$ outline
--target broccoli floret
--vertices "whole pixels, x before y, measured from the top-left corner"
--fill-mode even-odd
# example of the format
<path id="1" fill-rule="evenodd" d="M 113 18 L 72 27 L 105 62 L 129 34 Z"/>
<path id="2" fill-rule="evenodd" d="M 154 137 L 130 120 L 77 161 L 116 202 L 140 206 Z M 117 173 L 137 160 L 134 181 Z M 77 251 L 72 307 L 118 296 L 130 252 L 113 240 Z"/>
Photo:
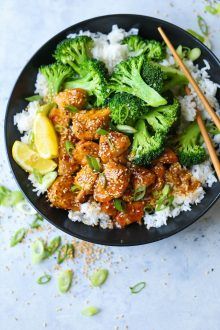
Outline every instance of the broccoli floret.
<path id="1" fill-rule="evenodd" d="M 84 64 L 84 72 L 82 76 L 78 79 L 72 80 L 74 81 L 69 81 L 65 84 L 65 88 L 69 89 L 70 88 L 81 88 L 87 91 L 90 96 L 95 96 L 96 100 L 94 105 L 100 106 L 102 105 L 109 94 L 108 88 L 107 85 L 107 72 L 105 66 L 103 65 L 105 64 L 100 61 L 93 59 L 91 60 L 87 60 Z"/>
<path id="2" fill-rule="evenodd" d="M 173 103 L 174 104 L 170 104 L 162 106 L 161 106 L 150 111 L 145 115 L 144 114 L 144 118 L 147 122 L 153 129 L 155 131 L 157 131 L 161 133 L 167 134 L 173 125 L 176 123 L 180 116 L 180 106 L 179 102 L 175 97 Z"/>
<path id="3" fill-rule="evenodd" d="M 161 61 L 165 58 L 166 54 L 164 45 L 160 42 L 155 40 L 148 40 L 147 43 L 147 51 L 146 53 L 147 59 L 155 61 Z"/>
<path id="4" fill-rule="evenodd" d="M 140 99 L 130 94 L 126 93 L 117 93 L 110 99 L 109 103 L 109 107 L 111 111 L 110 115 L 114 123 L 121 125 L 130 125 L 132 126 L 136 120 L 140 118 L 143 114 L 144 110 L 142 102 Z"/>
<path id="5" fill-rule="evenodd" d="M 178 138 L 178 146 L 177 153 L 178 151 L 179 160 L 181 164 L 186 166 L 187 167 L 198 164 L 206 160 L 207 155 L 205 150 L 201 145 L 199 141 L 200 139 L 200 130 L 198 125 L 197 122 L 192 122 L 194 123 L 189 124 L 187 128 L 184 131 Z"/>
<path id="6" fill-rule="evenodd" d="M 133 57 L 125 61 L 120 62 L 115 68 L 110 81 L 110 87 L 113 91 L 120 92 L 125 92 L 133 95 L 143 100 L 148 105 L 155 107 L 166 104 L 167 102 L 160 94 L 151 87 L 145 83 L 141 76 L 141 72 L 144 60 L 144 55 L 142 55 L 137 57 Z"/>
<path id="7" fill-rule="evenodd" d="M 137 35 L 132 35 L 127 37 L 122 40 L 122 44 L 127 44 L 129 52 L 130 52 L 132 56 L 138 56 L 146 52 L 147 48 L 147 44 L 145 40 L 139 36 Z"/>
<path id="8" fill-rule="evenodd" d="M 188 81 L 184 74 L 179 70 L 175 68 L 168 66 L 164 66 L 160 65 L 160 67 L 164 75 L 164 77 L 163 92 L 164 92 L 168 90 L 172 90 L 174 88 L 179 88 L 183 86 L 188 84 Z"/>
<path id="9" fill-rule="evenodd" d="M 71 68 L 68 66 L 64 65 L 60 63 L 56 63 L 45 66 L 41 66 L 39 70 L 42 75 L 46 78 L 48 87 L 48 98 L 51 99 L 60 91 L 65 81 L 73 76 L 73 72 Z"/>
<path id="10" fill-rule="evenodd" d="M 91 50 L 93 46 L 93 41 L 91 37 L 85 36 L 78 36 L 72 39 L 67 39 L 58 44 L 56 49 L 55 52 L 54 56 L 56 60 L 64 64 L 67 64 L 73 68 L 77 74 L 81 75 L 83 67 L 82 68 L 82 63 L 88 59 L 91 58 Z"/>
<path id="11" fill-rule="evenodd" d="M 164 79 L 164 75 L 159 65 L 155 64 L 152 63 L 148 61 L 144 61 L 143 64 L 141 72 L 141 75 L 146 84 L 153 88 L 155 90 L 159 93 L 161 93 L 163 89 Z"/>
<path id="12" fill-rule="evenodd" d="M 137 131 L 134 135 L 131 153 L 129 157 L 132 162 L 138 165 L 146 166 L 150 164 L 152 160 L 158 157 L 164 150 L 164 136 L 157 132 L 153 135 L 148 131 L 145 121 L 141 119 L 137 122 L 135 127 Z"/>
<path id="13" fill-rule="evenodd" d="M 137 35 L 132 35 L 127 37 L 122 40 L 122 44 L 127 44 L 128 48 L 129 51 L 131 56 L 138 56 L 142 54 L 145 54 L 146 58 L 150 60 L 159 61 L 163 60 L 165 57 L 165 49 L 163 45 L 159 42 L 155 40 L 146 40 L 141 37 Z"/>

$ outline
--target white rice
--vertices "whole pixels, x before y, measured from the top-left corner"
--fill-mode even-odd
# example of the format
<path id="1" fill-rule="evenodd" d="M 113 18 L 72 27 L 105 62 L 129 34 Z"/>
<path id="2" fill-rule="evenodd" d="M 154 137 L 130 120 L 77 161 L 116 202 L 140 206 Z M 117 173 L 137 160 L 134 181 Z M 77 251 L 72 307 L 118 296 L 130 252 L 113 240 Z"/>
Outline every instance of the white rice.
<path id="1" fill-rule="evenodd" d="M 94 41 L 94 46 L 92 50 L 93 57 L 104 62 L 110 73 L 111 73 L 115 65 L 131 56 L 126 45 L 119 44 L 123 38 L 129 35 L 134 35 L 138 34 L 138 29 L 132 29 L 127 32 L 116 25 L 114 25 L 110 34 L 94 33 L 87 31 L 81 31 L 77 34 L 70 34 L 67 38 L 73 38 L 77 35 L 86 35 L 92 37 Z M 179 195 L 174 196 L 173 205 L 161 211 L 158 211 L 153 214 L 145 214 L 144 218 L 144 222 L 147 228 L 155 227 L 157 228 L 167 223 L 167 219 L 176 217 L 183 211 L 190 211 L 192 205 L 200 203 L 206 192 L 200 186 L 197 190 L 187 196 Z M 84 224 L 94 226 L 99 225 L 103 228 L 113 228 L 113 224 L 109 216 L 102 211 L 99 203 L 93 202 L 82 203 L 79 212 L 69 211 L 69 218 L 75 222 L 83 222 Z M 215 109 L 218 114 L 220 114 L 220 107 L 216 97 L 217 88 L 219 87 L 215 82 L 211 81 L 208 72 L 210 68 L 208 61 L 204 60 L 204 67 L 201 69 L 191 61 L 186 61 L 186 64 L 192 73 L 193 77 L 197 80 L 198 84 L 210 103 Z M 39 105 L 39 101 L 34 101 L 29 104 L 27 108 L 20 113 L 14 116 L 14 124 L 17 126 L 20 133 L 25 133 L 21 139 L 24 143 L 28 143 L 28 133 L 32 130 L 34 118 Z M 181 106 L 183 121 L 189 122 L 195 120 L 196 110 L 197 107 L 201 109 L 204 119 L 210 119 L 192 87 L 189 84 L 192 94 L 179 98 Z M 211 187 L 217 181 L 209 160 L 203 163 L 192 167 L 191 171 L 194 177 L 201 182 L 203 187 Z M 36 88 L 35 92 L 44 97 L 47 96 L 48 88 L 46 80 L 42 74 L 38 73 L 35 86 Z M 47 188 L 37 182 L 33 174 L 28 177 L 34 186 L 33 190 L 39 195 L 45 193 Z M 164 65 L 176 65 L 173 56 L 167 50 L 167 58 L 160 63 Z M 220 152 L 220 134 L 216 134 L 213 138 Z"/>
<path id="2" fill-rule="evenodd" d="M 99 203 L 93 202 L 87 202 L 80 205 L 80 211 L 75 212 L 70 210 L 68 216 L 72 221 L 77 222 L 83 222 L 84 224 L 93 226 L 100 225 L 103 229 L 108 228 L 113 228 L 113 225 L 111 220 L 109 216 L 105 213 L 101 211 L 101 208 Z"/>
<path id="3" fill-rule="evenodd" d="M 71 34 L 66 38 L 73 38 L 77 35 L 83 35 L 90 36 L 94 41 L 94 46 L 92 52 L 93 57 L 104 62 L 107 68 L 110 73 L 112 72 L 116 64 L 117 64 L 123 60 L 127 59 L 129 57 L 129 53 L 127 45 L 122 45 L 120 44 L 124 37 L 131 35 L 138 35 L 138 29 L 132 29 L 127 32 L 123 29 L 120 28 L 116 25 L 112 25 L 112 31 L 108 34 L 96 33 L 92 33 L 89 31 L 80 31 L 79 34 Z"/>
<path id="4" fill-rule="evenodd" d="M 29 132 L 33 127 L 34 119 L 37 111 L 39 107 L 39 102 L 37 101 L 33 101 L 28 104 L 27 108 L 22 111 L 22 112 L 15 115 L 14 118 L 14 125 L 17 125 L 17 127 L 20 133 Z"/>

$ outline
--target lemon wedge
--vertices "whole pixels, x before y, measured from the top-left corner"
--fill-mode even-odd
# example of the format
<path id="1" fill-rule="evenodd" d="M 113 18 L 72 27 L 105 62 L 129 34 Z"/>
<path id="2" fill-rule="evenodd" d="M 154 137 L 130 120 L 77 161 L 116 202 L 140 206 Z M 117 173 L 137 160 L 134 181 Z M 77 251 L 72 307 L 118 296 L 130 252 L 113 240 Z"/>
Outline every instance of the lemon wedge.
<path id="1" fill-rule="evenodd" d="M 53 160 L 45 159 L 41 158 L 38 153 L 32 150 L 28 145 L 24 143 L 19 141 L 15 141 L 12 148 L 12 154 L 13 158 L 18 165 L 23 169 L 28 172 L 32 172 L 35 170 L 39 172 L 39 173 L 43 175 L 54 170 L 57 166 L 57 165 Z"/>
<path id="2" fill-rule="evenodd" d="M 34 133 L 34 140 L 36 149 L 40 156 L 41 157 L 45 159 L 50 159 L 58 157 L 58 141 L 56 133 L 52 123 L 46 115 L 42 113 L 38 113 L 34 121 L 33 131 Z"/>

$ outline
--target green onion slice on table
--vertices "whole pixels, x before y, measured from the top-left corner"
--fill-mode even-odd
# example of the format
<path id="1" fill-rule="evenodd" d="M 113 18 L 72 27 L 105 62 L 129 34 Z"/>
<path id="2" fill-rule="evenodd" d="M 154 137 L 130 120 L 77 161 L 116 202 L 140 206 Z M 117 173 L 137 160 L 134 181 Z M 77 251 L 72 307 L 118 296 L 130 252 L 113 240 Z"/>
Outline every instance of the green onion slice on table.
<path id="1" fill-rule="evenodd" d="M 43 275 L 37 279 L 37 283 L 41 285 L 47 284 L 51 279 L 53 277 L 49 276 L 51 275 L 45 274 Z"/>
<path id="2" fill-rule="evenodd" d="M 108 274 L 108 270 L 106 269 L 98 269 L 98 270 L 94 272 L 90 278 L 91 283 L 94 287 L 98 287 L 105 283 L 106 279 L 107 281 Z"/>
<path id="3" fill-rule="evenodd" d="M 45 257 L 46 253 L 45 244 L 41 239 L 36 239 L 31 245 L 31 259 L 33 264 L 36 264 L 41 262 Z"/>
<path id="4" fill-rule="evenodd" d="M 58 276 L 58 288 L 61 293 L 66 293 L 70 289 L 72 282 L 73 274 L 72 270 L 64 270 L 60 272 Z"/>
<path id="5" fill-rule="evenodd" d="M 90 317 L 95 315 L 99 313 L 100 311 L 100 309 L 94 306 L 89 306 L 85 308 L 84 308 L 81 313 L 82 313 L 82 315 Z"/>
<path id="6" fill-rule="evenodd" d="M 27 230 L 24 228 L 20 228 L 20 229 L 16 231 L 14 235 L 12 237 L 10 242 L 10 246 L 12 247 L 23 241 L 24 237 L 26 236 Z"/>
<path id="7" fill-rule="evenodd" d="M 130 287 L 130 290 L 132 294 L 136 294 L 143 290 L 146 286 L 146 282 L 140 282 L 138 283 L 132 287 Z"/>
<path id="8" fill-rule="evenodd" d="M 62 237 L 58 236 L 52 239 L 47 247 L 47 250 L 49 254 L 50 255 L 54 254 L 60 246 L 61 242 L 61 238 Z"/>

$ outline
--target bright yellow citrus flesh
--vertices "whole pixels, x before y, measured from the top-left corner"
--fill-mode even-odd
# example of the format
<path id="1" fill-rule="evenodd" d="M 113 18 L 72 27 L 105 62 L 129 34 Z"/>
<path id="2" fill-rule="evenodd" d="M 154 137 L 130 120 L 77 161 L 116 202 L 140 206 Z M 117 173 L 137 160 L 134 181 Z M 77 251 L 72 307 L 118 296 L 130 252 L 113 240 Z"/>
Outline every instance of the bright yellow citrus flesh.
<path id="1" fill-rule="evenodd" d="M 57 158 L 58 156 L 58 141 L 56 133 L 52 123 L 51 122 L 49 118 L 45 115 L 41 113 L 38 113 L 35 118 L 33 130 L 34 134 L 34 141 L 36 149 L 39 154 L 42 158 L 47 159 Z"/>
<path id="2" fill-rule="evenodd" d="M 45 159 L 39 156 L 39 154 L 31 149 L 28 145 L 24 143 L 19 141 L 15 141 L 13 146 L 12 149 L 12 154 L 13 158 L 20 167 L 26 171 L 31 173 L 35 170 L 39 172 L 39 173 L 43 175 L 54 170 L 57 166 L 57 165 L 53 160 Z"/>

